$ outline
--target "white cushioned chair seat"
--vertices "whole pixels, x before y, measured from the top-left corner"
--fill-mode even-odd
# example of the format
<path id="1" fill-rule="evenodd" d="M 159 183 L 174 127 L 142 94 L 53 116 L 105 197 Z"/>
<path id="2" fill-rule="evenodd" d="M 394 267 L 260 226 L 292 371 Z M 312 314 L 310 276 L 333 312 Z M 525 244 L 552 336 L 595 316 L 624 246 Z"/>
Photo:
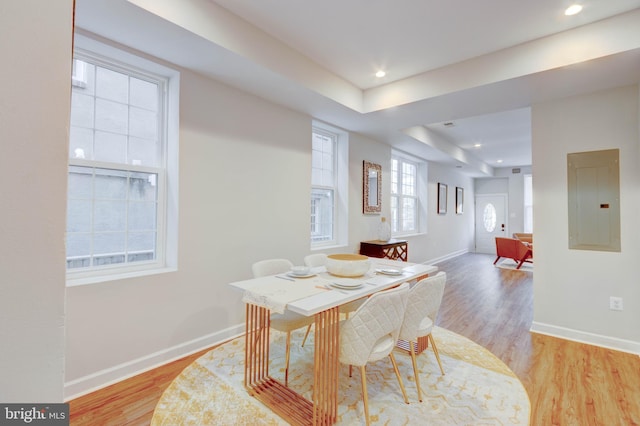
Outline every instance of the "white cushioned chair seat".
<path id="1" fill-rule="evenodd" d="M 313 317 L 309 317 L 305 316 L 286 310 L 284 314 L 271 314 L 271 327 L 277 330 L 285 332 L 295 330 L 302 327 L 306 326 L 313 321 Z"/>

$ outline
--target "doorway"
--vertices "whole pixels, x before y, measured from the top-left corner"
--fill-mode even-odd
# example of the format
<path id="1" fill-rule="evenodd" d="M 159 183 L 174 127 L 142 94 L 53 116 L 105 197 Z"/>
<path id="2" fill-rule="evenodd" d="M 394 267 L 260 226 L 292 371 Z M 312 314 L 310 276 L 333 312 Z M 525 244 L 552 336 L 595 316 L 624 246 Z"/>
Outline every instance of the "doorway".
<path id="1" fill-rule="evenodd" d="M 495 237 L 506 237 L 508 228 L 506 207 L 507 205 L 507 194 L 476 194 L 475 199 L 475 248 L 477 253 L 481 253 L 496 254 Z"/>

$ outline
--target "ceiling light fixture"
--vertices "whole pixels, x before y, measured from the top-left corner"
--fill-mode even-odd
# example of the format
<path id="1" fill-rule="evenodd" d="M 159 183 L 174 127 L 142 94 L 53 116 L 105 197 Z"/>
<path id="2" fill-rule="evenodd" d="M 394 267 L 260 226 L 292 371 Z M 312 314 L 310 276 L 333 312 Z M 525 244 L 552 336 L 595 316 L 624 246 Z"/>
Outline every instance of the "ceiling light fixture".
<path id="1" fill-rule="evenodd" d="M 567 16 L 571 16 L 577 14 L 581 12 L 583 8 L 583 6 L 578 4 L 574 4 L 570 6 L 565 10 L 565 15 Z"/>
<path id="2" fill-rule="evenodd" d="M 502 159 L 498 159 L 497 162 L 497 163 L 501 163 L 504 161 Z"/>
<path id="3" fill-rule="evenodd" d="M 475 143 L 473 146 L 476 148 L 480 148 L 482 145 L 479 143 Z"/>
<path id="4" fill-rule="evenodd" d="M 386 74 L 386 72 L 381 70 L 379 71 L 377 71 L 375 75 L 376 77 L 381 78 L 385 76 Z"/>

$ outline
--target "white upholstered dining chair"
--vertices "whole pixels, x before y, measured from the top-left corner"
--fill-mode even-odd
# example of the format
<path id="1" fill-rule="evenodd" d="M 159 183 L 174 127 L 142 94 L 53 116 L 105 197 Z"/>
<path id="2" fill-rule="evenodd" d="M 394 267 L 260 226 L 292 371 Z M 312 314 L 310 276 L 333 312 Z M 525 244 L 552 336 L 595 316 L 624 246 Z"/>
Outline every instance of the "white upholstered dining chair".
<path id="1" fill-rule="evenodd" d="M 307 266 L 312 268 L 326 266 L 327 260 L 327 255 L 324 253 L 313 253 L 315 254 L 311 254 L 304 257 L 304 264 Z"/>
<path id="2" fill-rule="evenodd" d="M 440 271 L 435 275 L 424 279 L 415 284 L 409 291 L 409 299 L 407 305 L 404 320 L 399 335 L 399 339 L 408 342 L 409 352 L 411 356 L 419 402 L 422 400 L 416 357 L 416 351 L 417 341 L 419 337 L 427 337 L 435 355 L 443 376 L 445 374 L 442 365 L 432 332 L 441 304 L 446 282 L 446 272 Z"/>
<path id="3" fill-rule="evenodd" d="M 291 332 L 299 328 L 306 326 L 310 327 L 315 318 L 302 315 L 286 310 L 284 314 L 272 313 L 270 316 L 270 324 L 273 329 L 286 333 L 285 364 L 285 386 L 288 386 L 288 375 L 290 356 L 290 348 Z M 252 273 L 255 278 L 289 272 L 293 265 L 288 259 L 268 259 L 257 262 L 252 265 Z"/>
<path id="4" fill-rule="evenodd" d="M 409 290 L 409 284 L 405 283 L 398 287 L 373 294 L 354 312 L 350 318 L 341 322 L 340 327 L 340 336 L 339 361 L 350 366 L 349 370 L 351 375 L 352 366 L 360 367 L 360 371 L 366 424 L 369 425 L 369 409 L 365 367 L 367 363 L 377 361 L 389 355 L 405 401 L 409 403 L 393 352 L 403 321 Z"/>

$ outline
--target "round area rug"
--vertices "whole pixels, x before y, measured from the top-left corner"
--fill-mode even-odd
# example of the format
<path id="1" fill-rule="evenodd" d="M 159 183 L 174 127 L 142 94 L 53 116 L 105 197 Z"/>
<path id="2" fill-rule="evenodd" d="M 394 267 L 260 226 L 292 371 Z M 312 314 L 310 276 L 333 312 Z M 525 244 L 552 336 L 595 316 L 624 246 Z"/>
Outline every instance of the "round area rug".
<path id="1" fill-rule="evenodd" d="M 454 425 L 529 425 L 530 403 L 523 385 L 509 368 L 486 349 L 463 337 L 437 326 L 433 331 L 446 375 L 442 376 L 433 353 L 430 348 L 417 357 L 424 402 L 418 402 L 410 357 L 399 350 L 396 356 L 410 403 L 405 404 L 389 358 L 366 365 L 371 423 L 385 425 L 423 424 L 449 426 Z M 285 421 L 247 393 L 243 386 L 244 362 L 244 337 L 239 337 L 207 353 L 185 369 L 165 391 L 156 407 L 151 424 L 157 426 L 198 425 L 287 425 Z M 359 425 L 365 423 L 359 372 L 356 368 L 350 378 L 348 374 L 348 366 L 340 365 L 338 425 Z M 292 334 L 289 386 L 310 399 L 313 379 L 313 341 L 311 335 L 304 348 L 300 346 L 304 329 Z M 272 377 L 284 381 L 284 334 L 272 330 L 270 373 Z"/>

